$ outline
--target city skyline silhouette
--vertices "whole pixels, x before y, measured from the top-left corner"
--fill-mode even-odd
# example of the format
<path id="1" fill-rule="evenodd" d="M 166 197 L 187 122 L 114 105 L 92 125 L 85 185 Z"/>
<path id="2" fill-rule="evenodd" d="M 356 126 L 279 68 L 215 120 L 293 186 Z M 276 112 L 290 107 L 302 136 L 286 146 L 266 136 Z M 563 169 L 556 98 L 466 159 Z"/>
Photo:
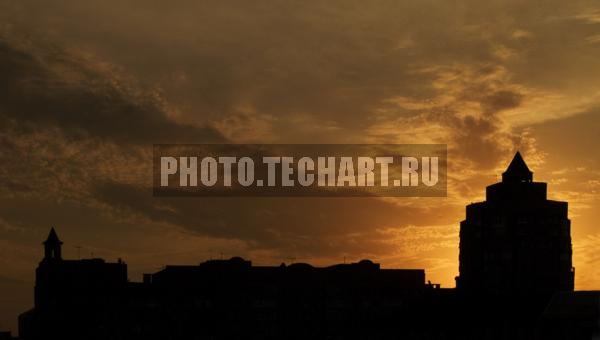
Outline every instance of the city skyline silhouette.
<path id="1" fill-rule="evenodd" d="M 546 199 L 546 183 L 533 181 L 533 175 L 518 151 L 504 173 L 501 182 L 487 186 L 486 201 L 469 204 L 460 231 L 460 265 L 456 288 L 444 288 L 426 279 L 426 269 L 384 269 L 370 260 L 319 267 L 304 263 L 282 264 L 278 266 L 257 266 L 240 257 L 204 261 L 197 265 L 168 265 L 158 272 L 145 274 L 142 282 L 129 281 L 126 262 L 111 263 L 99 258 L 72 260 L 62 258 L 62 242 L 53 227 L 44 243 L 44 256 L 36 270 L 35 307 L 19 316 L 20 339 L 300 339 L 305 338 L 368 339 L 453 339 L 476 338 L 505 339 L 591 339 L 600 334 L 597 322 L 600 291 L 574 291 L 570 229 L 566 203 Z"/>

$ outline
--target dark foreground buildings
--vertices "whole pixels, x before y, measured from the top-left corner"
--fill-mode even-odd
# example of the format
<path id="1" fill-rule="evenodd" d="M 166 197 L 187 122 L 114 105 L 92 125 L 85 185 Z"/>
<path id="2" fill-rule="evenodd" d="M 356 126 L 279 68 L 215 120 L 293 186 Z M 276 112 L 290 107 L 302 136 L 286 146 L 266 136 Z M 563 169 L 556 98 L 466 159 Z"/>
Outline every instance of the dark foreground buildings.
<path id="1" fill-rule="evenodd" d="M 66 260 L 61 257 L 61 242 L 53 229 L 44 244 L 45 255 L 36 271 L 35 307 L 19 317 L 20 335 L 23 339 L 373 339 L 591 339 L 599 336 L 600 292 L 573 292 L 573 270 L 571 260 L 570 222 L 567 216 L 567 203 L 546 200 L 546 183 L 536 183 L 518 152 L 503 176 L 502 182 L 487 187 L 486 201 L 469 205 L 460 232 L 460 266 L 456 289 L 445 289 L 426 283 L 424 270 L 381 269 L 378 264 L 369 261 L 318 268 L 302 263 L 272 267 L 253 266 L 251 262 L 235 257 L 228 260 L 211 260 L 195 266 L 168 266 L 156 273 L 144 275 L 143 282 L 128 282 L 126 263 L 108 263 L 101 259 Z"/>

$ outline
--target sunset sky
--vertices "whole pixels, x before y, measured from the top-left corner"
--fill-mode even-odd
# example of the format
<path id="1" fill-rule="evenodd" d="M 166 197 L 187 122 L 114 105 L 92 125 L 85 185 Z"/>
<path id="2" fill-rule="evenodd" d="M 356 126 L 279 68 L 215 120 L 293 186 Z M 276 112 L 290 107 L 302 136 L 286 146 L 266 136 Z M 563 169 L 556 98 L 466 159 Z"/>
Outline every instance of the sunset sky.
<path id="1" fill-rule="evenodd" d="M 466 204 L 484 199 L 485 186 L 496 182 L 516 151 L 520 150 L 538 182 L 548 182 L 549 198 L 569 201 L 577 290 L 600 289 L 600 66 L 600 4 L 596 1 L 361 1 L 355 0 L 303 1 L 129 1 L 58 1 L 0 0 L 0 329 L 15 330 L 17 314 L 32 307 L 34 271 L 43 254 L 41 244 L 53 225 L 64 243 L 64 258 L 97 257 L 128 262 L 131 281 L 141 280 L 141 273 L 158 271 L 165 264 L 195 264 L 210 258 L 242 256 L 257 264 L 272 265 L 292 261 L 326 265 L 369 258 L 387 268 L 424 268 L 428 279 L 451 288 L 458 273 L 458 229 Z M 440 143 L 448 145 L 448 198 L 157 198 L 152 196 L 152 147 L 153 143 Z"/>

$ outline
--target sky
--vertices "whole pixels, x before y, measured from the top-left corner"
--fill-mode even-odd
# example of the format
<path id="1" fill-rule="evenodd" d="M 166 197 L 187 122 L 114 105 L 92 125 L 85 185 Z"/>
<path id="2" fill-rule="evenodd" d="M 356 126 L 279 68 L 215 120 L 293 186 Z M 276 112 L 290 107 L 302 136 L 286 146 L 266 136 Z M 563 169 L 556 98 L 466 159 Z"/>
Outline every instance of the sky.
<path id="1" fill-rule="evenodd" d="M 518 149 L 539 181 L 548 182 L 549 199 L 569 201 L 577 290 L 600 289 L 600 155 L 595 148 L 600 142 L 600 3 L 593 1 L 372 1 L 344 0 L 316 1 L 177 0 L 61 1 L 0 0 L 0 329 L 16 330 L 16 316 L 33 305 L 34 270 L 43 255 L 41 244 L 53 225 L 64 243 L 64 258 L 96 257 L 127 262 L 131 281 L 141 280 L 141 273 L 157 271 L 167 264 L 195 264 L 211 258 L 242 256 L 256 264 L 273 265 L 292 261 L 326 265 L 369 258 L 387 268 L 425 268 L 427 279 L 451 288 L 458 273 L 458 228 L 467 204 L 484 199 L 485 186 L 496 182 Z M 160 198 L 152 196 L 152 145 L 156 143 L 440 143 L 448 145 L 448 196 L 443 198 Z"/>

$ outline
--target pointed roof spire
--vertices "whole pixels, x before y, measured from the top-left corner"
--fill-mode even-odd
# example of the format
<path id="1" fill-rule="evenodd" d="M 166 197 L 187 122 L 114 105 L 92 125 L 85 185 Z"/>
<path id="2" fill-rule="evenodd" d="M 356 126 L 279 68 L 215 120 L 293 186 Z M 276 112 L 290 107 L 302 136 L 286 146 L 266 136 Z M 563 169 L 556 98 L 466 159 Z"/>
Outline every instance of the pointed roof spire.
<path id="1" fill-rule="evenodd" d="M 533 172 L 529 170 L 519 151 L 517 151 L 511 162 L 506 170 L 502 175 L 502 182 L 531 182 L 533 178 Z"/>
<path id="2" fill-rule="evenodd" d="M 56 232 L 54 228 L 52 227 L 46 240 L 46 241 L 42 242 L 45 244 L 61 244 L 63 243 L 58 237 Z"/>

